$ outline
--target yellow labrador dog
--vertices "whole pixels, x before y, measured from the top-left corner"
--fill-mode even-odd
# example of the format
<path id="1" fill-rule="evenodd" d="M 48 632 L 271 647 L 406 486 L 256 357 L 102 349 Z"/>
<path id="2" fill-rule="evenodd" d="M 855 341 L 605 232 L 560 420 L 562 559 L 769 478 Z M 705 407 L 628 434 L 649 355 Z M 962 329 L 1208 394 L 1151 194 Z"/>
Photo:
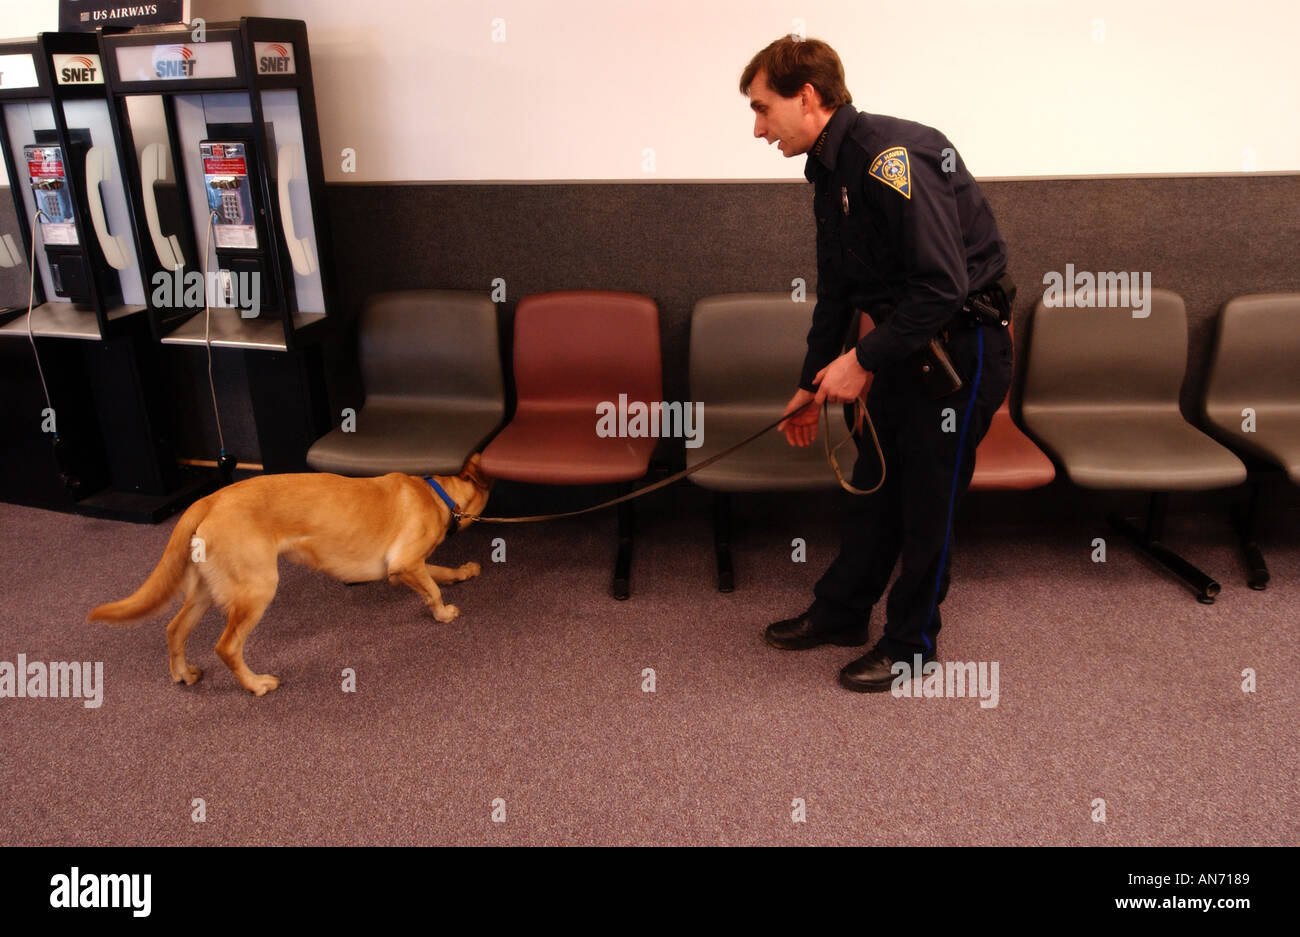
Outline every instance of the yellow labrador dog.
<path id="1" fill-rule="evenodd" d="M 480 565 L 469 561 L 455 570 L 426 564 L 425 560 L 456 526 L 450 507 L 423 478 L 396 473 L 373 478 L 352 478 L 331 474 L 303 473 L 255 477 L 233 484 L 197 501 L 181 516 L 153 573 L 131 597 L 92 610 L 87 618 L 121 623 L 150 615 L 168 603 L 179 587 L 185 592 L 184 604 L 166 628 L 172 680 L 192 685 L 201 677 L 201 670 L 186 663 L 185 644 L 192 628 L 213 603 L 224 609 L 228 620 L 215 650 L 245 688 L 260 697 L 280 684 L 274 675 L 253 673 L 243 660 L 243 646 L 275 595 L 278 582 L 277 557 L 281 555 L 350 583 L 388 579 L 389 584 L 404 583 L 420 594 L 438 622 L 450 622 L 460 613 L 456 606 L 443 603 L 439 587 L 479 575 Z M 476 452 L 457 476 L 434 476 L 461 514 L 478 515 L 485 507 L 492 482 L 482 474 Z"/>

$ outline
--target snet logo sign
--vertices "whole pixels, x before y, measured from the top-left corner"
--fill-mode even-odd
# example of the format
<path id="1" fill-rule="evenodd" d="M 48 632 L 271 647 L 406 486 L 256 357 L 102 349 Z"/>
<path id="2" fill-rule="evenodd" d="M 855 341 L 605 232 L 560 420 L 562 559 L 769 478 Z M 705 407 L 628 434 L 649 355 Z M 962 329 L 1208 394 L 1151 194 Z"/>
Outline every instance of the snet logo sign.
<path id="1" fill-rule="evenodd" d="M 59 63 L 58 80 L 60 84 L 76 84 L 101 83 L 98 56 L 92 58 L 85 55 L 64 56 Z"/>
<path id="2" fill-rule="evenodd" d="M 257 42 L 254 50 L 257 63 L 258 74 L 262 75 L 271 74 L 294 74 L 296 70 L 291 43 L 269 43 Z"/>
<path id="3" fill-rule="evenodd" d="M 155 72 L 157 77 L 161 79 L 172 78 L 186 78 L 193 77 L 197 61 L 194 51 L 186 46 L 176 46 L 171 48 L 172 55 L 155 61 Z"/>

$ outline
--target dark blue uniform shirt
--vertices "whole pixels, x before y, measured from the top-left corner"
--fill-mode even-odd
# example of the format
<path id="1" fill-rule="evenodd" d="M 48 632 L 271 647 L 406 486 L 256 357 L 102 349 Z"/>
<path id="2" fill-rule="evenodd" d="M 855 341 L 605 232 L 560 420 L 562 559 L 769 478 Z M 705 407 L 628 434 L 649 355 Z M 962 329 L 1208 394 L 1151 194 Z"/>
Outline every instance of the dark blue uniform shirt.
<path id="1" fill-rule="evenodd" d="M 857 358 L 864 369 L 874 372 L 905 359 L 946 326 L 970 294 L 991 285 L 1006 267 L 1007 251 L 985 198 L 951 143 L 937 130 L 914 122 L 860 112 L 847 103 L 837 108 L 806 158 L 805 177 L 814 183 L 814 206 L 817 224 L 817 299 L 800 386 L 813 391 L 812 377 L 840 354 L 854 308 L 868 312 L 877 327 L 857 344 Z"/>

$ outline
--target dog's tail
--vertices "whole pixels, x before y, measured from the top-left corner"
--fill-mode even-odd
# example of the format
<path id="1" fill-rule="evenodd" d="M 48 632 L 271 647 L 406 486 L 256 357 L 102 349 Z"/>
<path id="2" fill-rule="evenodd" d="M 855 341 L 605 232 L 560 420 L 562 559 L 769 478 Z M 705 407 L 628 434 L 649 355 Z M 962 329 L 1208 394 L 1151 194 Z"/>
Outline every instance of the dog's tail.
<path id="1" fill-rule="evenodd" d="M 191 505 L 180 518 L 172 532 L 161 559 L 152 573 L 134 594 L 122 600 L 97 607 L 89 613 L 87 621 L 101 620 L 116 623 L 126 623 L 147 616 L 166 604 L 173 595 L 184 577 L 189 560 L 191 540 L 196 530 L 210 510 L 210 498 L 204 498 Z"/>

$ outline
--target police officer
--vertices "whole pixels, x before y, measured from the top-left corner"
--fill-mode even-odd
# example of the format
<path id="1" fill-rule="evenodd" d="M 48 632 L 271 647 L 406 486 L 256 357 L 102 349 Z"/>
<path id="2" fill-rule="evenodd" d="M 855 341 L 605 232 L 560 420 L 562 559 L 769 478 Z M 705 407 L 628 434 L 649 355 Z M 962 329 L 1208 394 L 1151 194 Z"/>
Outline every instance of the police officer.
<path id="1" fill-rule="evenodd" d="M 934 658 L 951 563 L 951 514 L 971 481 L 975 449 L 1010 386 L 1012 363 L 1006 249 L 986 200 L 951 143 L 941 133 L 918 123 L 856 111 L 846 87 L 841 61 L 829 44 L 786 36 L 759 52 L 745 69 L 739 84 L 756 114 L 754 135 L 775 144 L 787 158 L 806 154 L 805 177 L 814 184 L 818 271 L 817 297 L 802 373 L 781 427 L 791 445 L 807 446 L 815 439 L 821 404 L 853 402 L 867 387 L 866 406 L 880 440 L 886 468 L 884 485 L 872 495 L 849 496 L 839 553 L 816 585 L 814 600 L 806 612 L 766 628 L 767 643 L 782 649 L 865 645 L 870 612 L 882 596 L 901 553 L 901 571 L 888 596 L 883 635 L 870 651 L 842 668 L 839 682 L 848 689 L 865 692 L 889 690 L 897 677 L 893 662 L 924 663 Z M 868 435 L 858 438 L 859 454 L 851 484 L 865 490 L 879 482 L 880 460 Z M 856 309 L 870 317 L 871 331 L 841 355 Z"/>

